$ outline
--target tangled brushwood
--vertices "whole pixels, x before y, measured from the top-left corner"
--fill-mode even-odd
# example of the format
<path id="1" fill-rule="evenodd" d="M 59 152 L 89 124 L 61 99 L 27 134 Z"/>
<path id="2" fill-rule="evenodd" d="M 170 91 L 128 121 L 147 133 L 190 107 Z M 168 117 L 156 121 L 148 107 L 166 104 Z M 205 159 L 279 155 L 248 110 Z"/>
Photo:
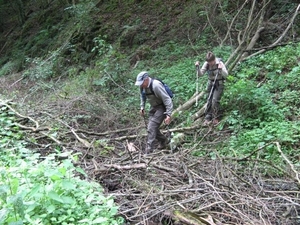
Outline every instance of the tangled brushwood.
<path id="1" fill-rule="evenodd" d="M 144 155 L 141 148 L 145 138 L 145 128 L 141 121 L 141 126 L 98 133 L 74 127 L 57 117 L 45 112 L 26 117 L 20 113 L 7 101 L 1 104 L 19 118 L 17 125 L 28 135 L 28 140 L 37 140 L 30 144 L 30 148 L 42 154 L 46 154 L 57 151 L 58 147 L 63 151 L 71 151 L 80 154 L 76 166 L 83 168 L 90 179 L 98 181 L 105 189 L 107 195 L 112 195 L 119 208 L 119 214 L 130 224 L 150 225 L 159 224 L 222 225 L 228 224 L 277 225 L 295 225 L 300 223 L 300 185 L 299 174 L 283 153 L 278 144 L 278 150 L 286 164 L 285 168 L 280 167 L 271 161 L 264 160 L 253 157 L 254 151 L 243 158 L 225 157 L 220 157 L 214 147 L 216 143 L 222 141 L 217 137 L 224 137 L 227 132 L 209 128 L 203 128 L 201 143 L 208 150 L 215 154 L 214 158 L 208 156 L 198 157 L 191 155 L 192 150 L 179 145 L 173 153 L 169 150 L 156 151 L 152 154 Z M 56 122 L 61 124 L 59 131 L 43 124 L 49 124 L 49 120 L 52 124 Z M 177 128 L 182 132 L 189 132 L 193 129 L 200 130 L 198 126 L 183 129 Z M 57 132 L 56 136 L 50 134 L 54 131 Z"/>
<path id="2" fill-rule="evenodd" d="M 299 224 L 300 203 L 299 194 L 299 184 L 289 178 L 278 178 L 264 175 L 256 168 L 265 167 L 277 167 L 271 163 L 265 162 L 246 161 L 241 163 L 234 159 L 220 159 L 212 160 L 203 158 L 199 159 L 188 155 L 186 150 L 182 149 L 172 154 L 161 151 L 145 157 L 138 153 L 125 153 L 119 156 L 115 155 L 111 158 L 101 157 L 92 161 L 84 159 L 84 164 L 92 177 L 106 187 L 108 193 L 113 195 L 120 206 L 120 212 L 131 224 L 180 224 L 205 225 L 244 224 L 291 224 Z"/>

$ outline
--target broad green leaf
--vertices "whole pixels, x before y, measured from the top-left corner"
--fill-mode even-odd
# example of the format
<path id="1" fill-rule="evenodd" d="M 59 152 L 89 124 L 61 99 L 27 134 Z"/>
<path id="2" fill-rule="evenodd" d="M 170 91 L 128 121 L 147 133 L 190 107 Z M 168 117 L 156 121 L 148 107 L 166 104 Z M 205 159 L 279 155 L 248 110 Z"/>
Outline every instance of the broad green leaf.
<path id="1" fill-rule="evenodd" d="M 74 204 L 75 202 L 76 201 L 72 198 L 67 196 L 61 196 L 63 203 L 68 204 Z"/>
<path id="2" fill-rule="evenodd" d="M 25 214 L 24 213 L 24 206 L 22 197 L 18 195 L 19 196 L 12 196 L 11 200 L 13 205 L 16 212 L 14 213 L 18 213 L 21 217 L 22 218 L 24 218 Z"/>
<path id="3" fill-rule="evenodd" d="M 16 178 L 10 180 L 10 185 L 12 193 L 12 194 L 16 194 L 19 186 L 19 180 Z"/>
<path id="4" fill-rule="evenodd" d="M 49 214 L 55 211 L 56 208 L 55 205 L 48 205 L 46 208 L 46 209 Z"/>
<path id="5" fill-rule="evenodd" d="M 0 198 L 5 204 L 7 196 L 8 186 L 4 185 L 0 186 Z"/>
<path id="6" fill-rule="evenodd" d="M 27 201 L 26 204 L 26 210 L 25 208 L 26 214 L 27 214 L 31 212 L 32 211 L 34 211 L 37 206 L 39 206 L 36 201 L 33 201 L 29 203 Z"/>
<path id="7" fill-rule="evenodd" d="M 113 205 L 110 209 L 111 214 L 115 215 L 115 213 L 116 215 L 118 211 L 118 207 L 114 206 Z"/>
<path id="8" fill-rule="evenodd" d="M 4 224 L 5 219 L 9 213 L 9 210 L 7 209 L 1 209 L 0 212 L 0 224 Z"/>
<path id="9" fill-rule="evenodd" d="M 63 188 L 66 190 L 76 190 L 76 185 L 72 182 L 68 180 L 63 180 L 61 184 L 62 185 L 62 189 Z"/>
<path id="10" fill-rule="evenodd" d="M 54 191 L 50 191 L 48 194 L 48 197 L 53 200 L 57 201 L 61 203 L 64 203 L 60 196 L 55 192 Z"/>
<path id="11" fill-rule="evenodd" d="M 100 217 L 92 221 L 92 224 L 100 224 L 104 222 L 107 222 L 108 220 L 108 218 L 104 217 Z"/>
<path id="12" fill-rule="evenodd" d="M 43 191 L 43 189 L 42 189 L 40 184 L 38 183 L 35 184 L 35 185 L 31 190 L 28 195 L 28 197 L 32 197 L 37 198 L 35 197 L 40 197 L 40 193 L 39 195 L 36 194 Z"/>
<path id="13" fill-rule="evenodd" d="M 63 167 L 58 169 L 60 173 L 64 176 L 66 175 L 67 169 Z"/>
<path id="14" fill-rule="evenodd" d="M 15 222 L 11 222 L 7 225 L 23 225 L 23 222 L 21 221 L 17 221 Z"/>
<path id="15" fill-rule="evenodd" d="M 79 221 L 77 222 L 79 223 L 87 223 L 91 220 L 87 219 L 83 219 Z"/>
<path id="16" fill-rule="evenodd" d="M 77 168 L 75 170 L 80 173 L 87 177 L 87 175 L 83 169 L 79 167 L 75 167 Z"/>
<path id="17" fill-rule="evenodd" d="M 50 177 L 52 181 L 53 180 L 54 181 L 61 180 L 61 175 L 55 174 Z"/>
<path id="18" fill-rule="evenodd" d="M 109 206 L 107 207 L 112 207 L 114 204 L 114 200 L 113 199 L 109 199 L 106 204 Z"/>

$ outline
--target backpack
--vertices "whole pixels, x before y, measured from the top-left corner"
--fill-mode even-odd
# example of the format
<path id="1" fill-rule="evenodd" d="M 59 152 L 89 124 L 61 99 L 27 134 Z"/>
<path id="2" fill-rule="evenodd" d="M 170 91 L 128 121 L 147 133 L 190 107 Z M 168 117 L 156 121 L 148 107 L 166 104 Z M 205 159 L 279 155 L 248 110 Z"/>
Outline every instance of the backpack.
<path id="1" fill-rule="evenodd" d="M 153 80 L 157 80 L 161 82 L 163 85 L 166 91 L 170 97 L 171 98 L 175 97 L 174 96 L 173 92 L 169 86 L 161 80 L 157 78 L 152 78 L 152 79 L 149 86 L 151 93 L 152 94 L 146 94 L 141 88 L 141 91 L 143 99 L 146 99 L 146 95 L 154 95 L 153 86 Z"/>

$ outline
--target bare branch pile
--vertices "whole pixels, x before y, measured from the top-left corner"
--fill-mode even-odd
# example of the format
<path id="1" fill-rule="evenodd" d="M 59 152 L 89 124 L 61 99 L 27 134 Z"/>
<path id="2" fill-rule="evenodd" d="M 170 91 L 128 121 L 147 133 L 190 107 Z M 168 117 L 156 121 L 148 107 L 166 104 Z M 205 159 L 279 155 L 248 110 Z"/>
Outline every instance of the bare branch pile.
<path id="1" fill-rule="evenodd" d="M 31 137 L 36 137 L 37 143 L 30 146 L 43 154 L 59 145 L 64 151 L 71 151 L 80 153 L 80 159 L 77 165 L 85 169 L 90 179 L 98 181 L 105 189 L 107 195 L 112 195 L 119 206 L 119 212 L 129 224 L 176 224 L 209 225 L 242 224 L 265 225 L 284 224 L 295 225 L 300 223 L 299 173 L 283 153 L 278 144 L 278 150 L 287 163 L 286 168 L 279 168 L 271 162 L 256 159 L 251 155 L 263 149 L 257 149 L 243 158 L 229 158 L 219 157 L 214 148 L 215 143 L 209 140 L 219 141 L 217 137 L 226 135 L 226 131 L 218 131 L 197 126 L 186 130 L 202 137 L 201 142 L 195 144 L 194 149 L 186 149 L 181 146 L 174 152 L 167 150 L 155 152 L 149 155 L 144 155 L 140 147 L 146 135 L 140 135 L 141 126 L 126 131 L 133 133 L 126 138 L 118 138 L 125 130 L 122 129 L 100 133 L 75 129 L 63 121 L 56 120 L 63 124 L 57 139 L 46 132 L 53 129 L 40 124 L 31 117 L 27 117 L 19 113 L 6 101 L 1 104 L 7 106 L 9 110 L 13 111 L 23 124 L 19 123 L 20 127 Z M 204 146 L 207 152 L 216 154 L 216 158 L 196 157 L 191 154 L 199 145 Z M 266 171 L 273 171 L 273 173 L 266 173 Z"/>

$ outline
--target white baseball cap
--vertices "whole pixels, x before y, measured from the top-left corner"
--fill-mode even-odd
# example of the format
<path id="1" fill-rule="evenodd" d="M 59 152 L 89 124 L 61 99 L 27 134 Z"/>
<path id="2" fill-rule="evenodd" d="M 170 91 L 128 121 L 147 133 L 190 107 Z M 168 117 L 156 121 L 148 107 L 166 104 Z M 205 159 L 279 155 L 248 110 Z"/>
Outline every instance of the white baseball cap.
<path id="1" fill-rule="evenodd" d="M 143 71 L 141 72 L 137 75 L 137 76 L 136 80 L 135 85 L 139 86 L 142 85 L 142 84 L 147 77 L 149 76 L 147 71 Z"/>

